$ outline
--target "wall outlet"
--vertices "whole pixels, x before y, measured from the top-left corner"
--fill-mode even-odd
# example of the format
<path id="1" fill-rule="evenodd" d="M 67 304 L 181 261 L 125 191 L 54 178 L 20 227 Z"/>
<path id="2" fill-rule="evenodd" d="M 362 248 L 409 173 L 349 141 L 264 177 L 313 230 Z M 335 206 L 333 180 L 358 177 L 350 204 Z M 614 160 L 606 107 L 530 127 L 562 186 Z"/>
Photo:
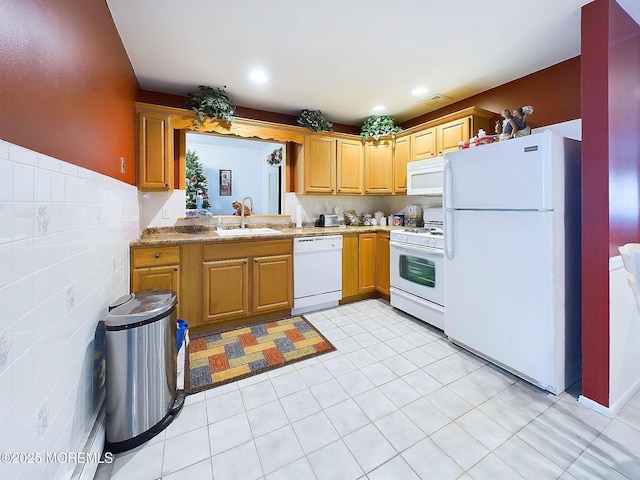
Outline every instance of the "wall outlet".
<path id="1" fill-rule="evenodd" d="M 170 207 L 163 207 L 162 210 L 162 218 L 165 219 L 170 219 L 171 217 L 171 211 Z"/>

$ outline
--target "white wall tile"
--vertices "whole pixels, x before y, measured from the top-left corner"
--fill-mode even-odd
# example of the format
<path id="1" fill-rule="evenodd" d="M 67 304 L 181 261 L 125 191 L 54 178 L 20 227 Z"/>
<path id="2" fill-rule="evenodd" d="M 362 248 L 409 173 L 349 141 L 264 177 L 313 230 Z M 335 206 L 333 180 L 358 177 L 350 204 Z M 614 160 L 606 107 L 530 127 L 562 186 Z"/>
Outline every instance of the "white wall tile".
<path id="1" fill-rule="evenodd" d="M 4 243 L 0 245 L 0 287 L 7 285 L 13 280 L 13 264 L 12 259 L 13 251 L 13 247 L 12 243 Z"/>
<path id="2" fill-rule="evenodd" d="M 29 201 L 33 201 L 34 195 L 34 169 L 32 166 L 18 163 L 14 163 L 13 168 L 13 201 L 18 202 Z"/>
<path id="3" fill-rule="evenodd" d="M 0 201 L 13 201 L 13 163 L 5 159 L 0 158 Z M 0 151 L 2 148 L 3 143 L 0 143 Z"/>
<path id="4" fill-rule="evenodd" d="M 9 327 L 17 318 L 15 303 L 13 295 L 13 284 L 7 284 L 6 286 L 0 287 L 0 305 L 2 305 L 2 313 L 0 316 L 0 332 Z"/>
<path id="5" fill-rule="evenodd" d="M 12 241 L 14 236 L 13 233 L 14 222 L 13 209 L 13 203 L 5 202 L 0 202 L 0 245 Z"/>
<path id="6" fill-rule="evenodd" d="M 63 202 L 65 199 L 65 177 L 63 174 L 56 172 L 51 172 L 51 202 Z"/>
<path id="7" fill-rule="evenodd" d="M 11 144 L 9 144 L 9 159 L 13 162 L 21 163 L 33 166 L 38 166 L 38 154 L 35 152 L 19 146 Z"/>
<path id="8" fill-rule="evenodd" d="M 46 155 L 38 155 L 38 165 L 40 168 L 55 172 L 60 172 L 61 168 L 61 162 L 56 159 Z"/>
<path id="9" fill-rule="evenodd" d="M 77 177 L 68 174 L 64 176 L 65 182 L 65 202 L 69 203 L 73 203 L 77 201 L 77 187 L 78 181 Z"/>
<path id="10" fill-rule="evenodd" d="M 51 201 L 51 172 L 47 170 L 40 168 L 35 168 L 34 173 L 33 200 L 36 201 L 47 202 Z"/>
<path id="11" fill-rule="evenodd" d="M 33 238 L 30 237 L 23 240 L 17 241 L 13 243 L 12 264 L 12 280 L 14 281 L 19 280 L 26 276 L 33 274 Z"/>
<path id="12" fill-rule="evenodd" d="M 138 204 L 136 188 L 92 171 L 0 141 L 0 303 L 4 307 L 0 319 L 0 344 L 12 346 L 0 368 L 0 382 L 4 393 L 0 400 L 0 445 L 3 451 L 18 447 L 23 451 L 37 451 L 40 447 L 49 446 L 48 451 L 78 451 L 84 443 L 92 426 L 94 405 L 91 378 L 94 330 L 106 313 L 106 305 L 129 290 L 128 243 L 138 236 Z"/>
<path id="13" fill-rule="evenodd" d="M 32 237 L 34 233 L 34 204 L 31 202 L 13 202 L 13 240 L 18 241 L 23 239 Z"/>
<path id="14" fill-rule="evenodd" d="M 6 142 L 0 140 L 0 159 L 8 160 L 9 156 L 9 144 Z"/>

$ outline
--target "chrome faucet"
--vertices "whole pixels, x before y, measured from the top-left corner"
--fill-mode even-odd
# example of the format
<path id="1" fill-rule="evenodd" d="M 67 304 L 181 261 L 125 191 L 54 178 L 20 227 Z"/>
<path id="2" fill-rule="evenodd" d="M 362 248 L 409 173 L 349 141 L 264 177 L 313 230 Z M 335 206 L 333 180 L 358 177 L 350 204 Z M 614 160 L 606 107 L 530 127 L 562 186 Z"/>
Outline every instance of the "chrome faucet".
<path id="1" fill-rule="evenodd" d="M 243 198 L 242 202 L 241 211 L 241 228 L 246 228 L 245 219 L 245 201 L 248 199 L 250 202 L 250 214 L 255 214 L 254 209 L 252 197 L 248 196 Z"/>

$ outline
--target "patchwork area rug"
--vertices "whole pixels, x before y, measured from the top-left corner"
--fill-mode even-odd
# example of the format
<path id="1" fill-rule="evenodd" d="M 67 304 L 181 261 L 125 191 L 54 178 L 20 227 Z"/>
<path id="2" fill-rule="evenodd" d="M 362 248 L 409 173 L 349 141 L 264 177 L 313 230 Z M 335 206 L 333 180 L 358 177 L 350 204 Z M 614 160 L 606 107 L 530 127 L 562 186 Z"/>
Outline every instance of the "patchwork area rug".
<path id="1" fill-rule="evenodd" d="M 190 338 L 185 363 L 185 383 L 184 388 L 187 393 L 195 393 L 315 356 L 335 350 L 334 346 L 303 316 L 296 316 L 274 321 L 269 321 L 226 331 L 217 331 Z"/>

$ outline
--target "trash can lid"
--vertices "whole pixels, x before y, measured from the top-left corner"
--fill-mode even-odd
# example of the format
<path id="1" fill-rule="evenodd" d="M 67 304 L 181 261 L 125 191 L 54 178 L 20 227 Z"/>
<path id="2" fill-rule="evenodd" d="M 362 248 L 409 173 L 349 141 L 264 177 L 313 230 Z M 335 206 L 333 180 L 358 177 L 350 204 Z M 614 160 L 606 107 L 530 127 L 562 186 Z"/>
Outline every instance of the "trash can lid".
<path id="1" fill-rule="evenodd" d="M 105 320 L 105 324 L 107 328 L 127 325 L 146 321 L 155 317 L 162 317 L 162 314 L 172 309 L 177 303 L 177 294 L 171 290 L 167 290 L 153 289 L 133 293 L 128 300 L 112 309 L 108 314 Z"/>
<path id="2" fill-rule="evenodd" d="M 131 294 L 126 294 L 113 301 L 108 307 L 109 312 L 121 305 L 131 300 L 132 296 Z"/>

